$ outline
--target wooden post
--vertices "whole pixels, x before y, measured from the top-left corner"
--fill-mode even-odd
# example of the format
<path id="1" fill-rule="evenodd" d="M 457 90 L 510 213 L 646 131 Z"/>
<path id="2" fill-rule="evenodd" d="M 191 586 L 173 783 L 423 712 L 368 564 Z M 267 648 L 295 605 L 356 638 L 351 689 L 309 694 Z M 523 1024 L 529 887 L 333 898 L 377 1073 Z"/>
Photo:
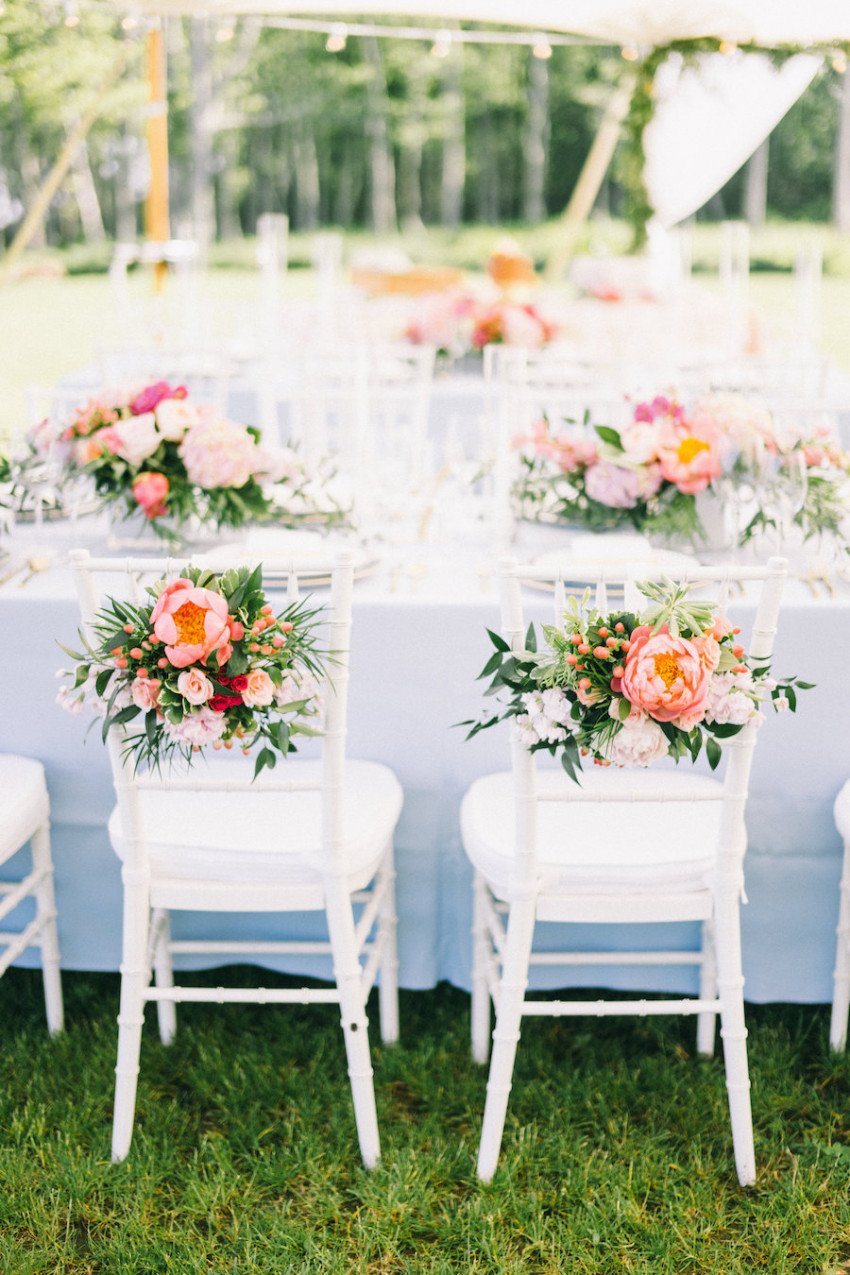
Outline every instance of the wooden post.
<path id="1" fill-rule="evenodd" d="M 620 127 L 628 111 L 633 87 L 633 77 L 628 76 L 615 91 L 608 103 L 597 133 L 562 217 L 563 237 L 557 248 L 552 252 L 545 271 L 547 281 L 555 281 L 562 275 L 571 257 L 578 233 L 590 214 L 619 139 Z"/>
<path id="2" fill-rule="evenodd" d="M 125 44 L 88 109 L 79 119 L 69 134 L 52 168 L 48 173 L 0 265 L 0 283 L 8 279 L 15 264 L 25 250 L 46 213 L 52 200 L 70 169 L 76 150 L 84 140 L 98 116 L 105 100 L 122 74 L 134 50 L 133 45 Z"/>
<path id="3" fill-rule="evenodd" d="M 161 22 L 157 22 L 147 33 L 146 54 L 148 89 L 148 110 L 146 132 L 150 172 L 149 188 L 145 204 L 145 232 L 147 240 L 164 244 L 170 238 L 169 217 L 168 132 L 166 83 L 166 62 Z M 154 282 L 157 293 L 163 289 L 168 264 L 163 260 L 154 263 Z"/>

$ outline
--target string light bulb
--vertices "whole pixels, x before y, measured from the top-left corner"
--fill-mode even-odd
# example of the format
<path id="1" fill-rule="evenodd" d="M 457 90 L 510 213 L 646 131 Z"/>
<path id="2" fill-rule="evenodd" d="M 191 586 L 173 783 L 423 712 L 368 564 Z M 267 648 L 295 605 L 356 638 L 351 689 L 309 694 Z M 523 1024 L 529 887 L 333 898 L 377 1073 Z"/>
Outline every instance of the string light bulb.
<path id="1" fill-rule="evenodd" d="M 76 0 L 66 0 L 64 7 L 64 25 L 68 28 L 74 28 L 78 26 L 80 22 L 80 17 Z"/>
<path id="2" fill-rule="evenodd" d="M 222 44 L 230 42 L 234 38 L 235 32 L 235 28 L 232 22 L 225 22 L 218 27 L 215 33 L 215 39 L 217 43 Z"/>
<path id="3" fill-rule="evenodd" d="M 737 50 L 737 44 L 733 41 L 722 39 L 719 43 L 718 48 L 720 53 L 727 56 L 734 54 Z"/>
<path id="4" fill-rule="evenodd" d="M 632 46 L 625 46 L 621 48 L 621 55 L 623 59 L 629 62 L 635 62 L 638 60 L 639 56 L 638 50 Z"/>
<path id="5" fill-rule="evenodd" d="M 547 36 L 541 33 L 534 37 L 534 42 L 532 46 L 532 55 L 537 59 L 546 61 L 552 57 L 552 46 Z"/>
<path id="6" fill-rule="evenodd" d="M 139 25 L 139 19 L 135 14 L 129 13 L 121 20 L 121 26 L 122 30 L 128 33 L 136 30 Z"/>
<path id="7" fill-rule="evenodd" d="M 832 59 L 832 67 L 837 73 L 842 74 L 847 70 L 847 57 L 841 50 L 835 53 Z"/>
<path id="8" fill-rule="evenodd" d="M 345 24 L 335 24 L 331 29 L 326 40 L 325 47 L 326 51 L 330 53 L 340 53 L 346 48 L 348 31 Z"/>
<path id="9" fill-rule="evenodd" d="M 442 29 L 437 31 L 431 51 L 432 55 L 437 58 L 443 59 L 449 56 L 452 46 L 452 34 L 450 30 L 446 29 Z"/>

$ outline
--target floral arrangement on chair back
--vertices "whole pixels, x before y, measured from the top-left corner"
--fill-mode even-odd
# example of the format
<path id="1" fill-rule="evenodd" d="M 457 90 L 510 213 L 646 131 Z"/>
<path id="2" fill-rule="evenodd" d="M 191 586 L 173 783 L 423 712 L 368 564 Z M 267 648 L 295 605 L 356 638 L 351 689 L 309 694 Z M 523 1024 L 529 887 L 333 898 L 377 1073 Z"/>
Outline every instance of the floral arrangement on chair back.
<path id="1" fill-rule="evenodd" d="M 623 426 L 595 423 L 589 410 L 581 421 L 567 420 L 559 431 L 544 416 L 529 433 L 514 439 L 521 470 L 513 489 L 514 503 L 521 517 L 555 522 L 576 523 L 597 531 L 625 525 L 659 537 L 692 544 L 706 538 L 697 498 L 710 488 L 747 507 L 742 523 L 733 529 L 733 538 L 743 544 L 760 531 L 776 527 L 775 520 L 767 510 L 777 503 L 770 485 L 793 476 L 798 463 L 804 472 L 798 482 L 799 502 L 789 513 L 805 540 L 827 531 L 844 543 L 841 531 L 850 458 L 830 429 L 810 437 L 804 425 L 791 437 L 781 437 L 768 408 L 739 394 L 711 394 L 686 407 L 675 396 L 660 395 L 632 407 L 631 419 Z"/>
<path id="2" fill-rule="evenodd" d="M 190 403 L 187 388 L 159 381 L 136 392 L 106 391 L 86 403 L 48 444 L 63 464 L 68 481 L 89 476 L 99 497 L 118 511 L 120 517 L 149 526 L 160 538 L 174 543 L 192 520 L 216 528 L 238 528 L 252 521 L 269 521 L 292 526 L 323 511 L 328 521 L 343 519 L 343 512 L 321 497 L 321 476 L 311 474 L 294 449 L 264 445 L 259 430 L 222 418 L 212 405 Z"/>
<path id="3" fill-rule="evenodd" d="M 262 590 L 262 567 L 231 569 L 222 574 L 188 566 L 176 580 L 160 580 L 149 588 L 150 602 L 137 604 L 109 597 L 93 622 L 94 641 L 81 634 L 83 651 L 62 648 L 75 662 L 75 668 L 61 672 L 73 680 L 59 691 L 58 703 L 76 714 L 88 706 L 101 718 L 103 741 L 113 727 L 125 727 L 127 756 L 139 767 L 157 770 L 181 757 L 188 763 L 204 747 L 229 750 L 236 746 L 247 756 L 258 745 L 254 775 L 295 750 L 294 737 L 321 734 L 316 725 L 322 706 L 321 685 L 328 656 L 319 649 L 318 633 L 321 611 L 302 601 L 293 602 L 277 615 Z"/>
<path id="4" fill-rule="evenodd" d="M 495 649 L 480 676 L 492 678 L 485 694 L 503 697 L 498 711 L 466 723 L 469 738 L 509 718 L 521 741 L 531 752 L 544 751 L 559 758 L 566 772 L 576 780 L 584 756 L 601 766 L 647 766 L 666 756 L 696 760 L 704 746 L 712 770 L 720 763 L 722 744 L 761 717 L 760 706 L 769 699 L 776 711 L 796 710 L 796 692 L 812 686 L 796 678 L 772 679 L 769 664 L 748 658 L 737 629 L 711 601 L 689 599 L 689 586 L 667 582 L 638 584 L 649 605 L 639 615 L 625 610 L 603 614 L 589 603 L 589 595 L 568 598 L 562 626 L 543 626 L 544 646 L 539 651 L 533 625 L 528 628 L 524 650 L 513 650 L 502 636 L 487 630 Z"/>

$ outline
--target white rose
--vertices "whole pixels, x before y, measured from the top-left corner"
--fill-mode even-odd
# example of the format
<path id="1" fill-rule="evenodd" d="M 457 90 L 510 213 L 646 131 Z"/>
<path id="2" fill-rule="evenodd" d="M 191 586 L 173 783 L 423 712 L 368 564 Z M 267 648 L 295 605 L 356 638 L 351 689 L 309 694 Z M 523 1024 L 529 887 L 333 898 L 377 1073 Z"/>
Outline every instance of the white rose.
<path id="1" fill-rule="evenodd" d="M 658 434 L 656 428 L 652 424 L 641 422 L 636 422 L 623 428 L 619 432 L 625 460 L 632 464 L 640 465 L 645 464 L 657 456 L 657 442 Z"/>
<path id="2" fill-rule="evenodd" d="M 117 421 L 111 428 L 121 441 L 118 455 L 132 465 L 137 466 L 153 454 L 161 444 L 162 438 L 156 427 L 156 419 L 153 411 Z"/>
<path id="3" fill-rule="evenodd" d="M 201 417 L 201 413 L 198 407 L 184 400 L 174 399 L 168 399 L 161 402 L 155 410 L 156 423 L 162 437 L 170 441 L 180 441 L 188 429 L 199 423 Z"/>
<path id="4" fill-rule="evenodd" d="M 205 703 L 212 697 L 214 689 L 211 681 L 199 669 L 189 669 L 184 671 L 178 676 L 177 684 L 180 694 L 192 705 L 200 705 Z"/>

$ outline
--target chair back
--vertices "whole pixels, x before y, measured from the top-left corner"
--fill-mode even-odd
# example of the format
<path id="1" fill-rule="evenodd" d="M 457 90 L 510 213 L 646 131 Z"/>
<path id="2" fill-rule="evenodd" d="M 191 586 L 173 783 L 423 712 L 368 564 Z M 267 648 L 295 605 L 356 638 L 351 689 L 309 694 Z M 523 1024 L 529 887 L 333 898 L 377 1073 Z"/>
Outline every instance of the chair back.
<path id="1" fill-rule="evenodd" d="M 658 784 L 645 786 L 629 785 L 627 774 L 614 792 L 591 786 L 585 788 L 565 778 L 563 783 L 543 789 L 538 784 L 536 758 L 513 733 L 511 744 L 512 775 L 515 803 L 514 869 L 520 882 L 533 883 L 538 856 L 537 833 L 537 805 L 543 800 L 602 802 L 627 806 L 631 802 L 718 801 L 718 796 L 704 790 L 692 790 L 685 797 L 669 772 L 657 771 Z M 731 584 L 759 586 L 759 594 L 749 650 L 751 658 L 761 663 L 771 660 L 787 566 L 785 558 L 771 558 L 765 567 L 704 567 L 697 564 L 686 572 L 677 572 L 677 579 L 703 589 L 717 586 L 716 600 L 722 611 L 727 607 Z M 724 741 L 724 752 L 728 757 L 723 777 L 718 866 L 732 878 L 739 879 L 746 846 L 744 816 L 752 759 L 758 732 L 752 722 L 737 735 Z M 513 650 L 524 650 L 527 629 L 523 604 L 523 583 L 553 589 L 555 625 L 562 625 L 566 598 L 563 567 L 524 566 L 511 559 L 503 560 L 501 572 L 501 620 L 503 636 Z M 649 567 L 634 569 L 614 564 L 586 571 L 586 584 L 595 590 L 595 603 L 600 612 L 609 609 L 609 591 L 618 591 L 617 606 L 623 598 L 627 609 L 636 605 L 636 582 L 663 579 L 665 574 Z"/>
<path id="2" fill-rule="evenodd" d="M 328 866 L 344 871 L 345 832 L 344 789 L 353 575 L 350 553 L 344 552 L 329 560 L 330 594 L 327 610 L 327 647 L 331 660 L 325 690 L 324 724 L 320 741 L 321 765 L 307 774 L 287 772 L 287 761 L 271 772 L 265 771 L 253 782 L 245 776 L 232 779 L 208 776 L 191 769 L 184 774 L 147 772 L 138 774 L 126 754 L 126 729 L 116 725 L 108 732 L 107 743 L 128 859 L 146 866 L 143 794 L 150 791 L 229 792 L 286 792 L 321 791 L 322 848 Z M 148 599 L 147 586 L 161 578 L 179 576 L 188 565 L 185 560 L 148 558 L 94 558 L 87 550 L 75 549 L 70 555 L 86 639 L 94 645 L 94 623 L 107 595 L 116 594 L 138 605 Z M 277 586 L 285 588 L 287 601 L 296 601 L 300 597 L 299 576 L 308 572 L 290 560 L 268 555 L 262 564 L 268 591 Z M 213 555 L 205 556 L 202 566 L 219 574 L 233 567 L 232 560 L 217 561 Z M 311 578 L 322 573 L 323 569 L 314 560 L 308 565 Z"/>

